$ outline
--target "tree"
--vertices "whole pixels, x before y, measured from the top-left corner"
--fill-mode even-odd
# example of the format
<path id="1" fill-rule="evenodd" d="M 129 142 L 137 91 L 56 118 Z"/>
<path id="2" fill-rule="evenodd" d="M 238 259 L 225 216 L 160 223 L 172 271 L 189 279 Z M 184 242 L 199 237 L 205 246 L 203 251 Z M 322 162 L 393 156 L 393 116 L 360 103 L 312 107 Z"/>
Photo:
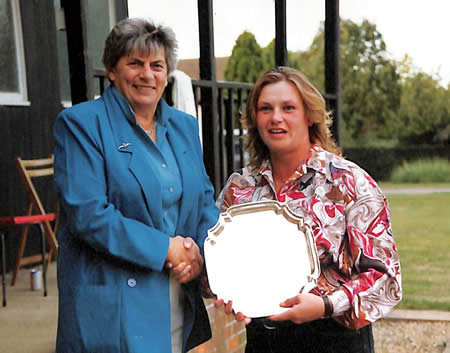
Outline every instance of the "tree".
<path id="1" fill-rule="evenodd" d="M 450 95 L 449 90 L 439 85 L 438 80 L 423 72 L 420 72 L 412 76 L 407 76 L 404 80 L 403 89 L 401 99 L 401 105 L 394 125 L 398 134 L 400 141 L 404 143 L 415 144 L 435 144 L 450 143 Z"/>
<path id="2" fill-rule="evenodd" d="M 348 20 L 341 20 L 340 33 L 340 54 L 341 74 L 343 137 L 344 145 L 353 144 L 364 145 L 380 139 L 392 138 L 392 129 L 386 129 L 386 125 L 395 115 L 400 103 L 401 88 L 395 62 L 389 61 L 385 43 L 381 34 L 377 31 L 376 26 L 365 20 L 360 25 Z M 322 24 L 311 45 L 307 51 L 296 53 L 292 64 L 304 73 L 319 90 L 324 91 L 324 25 Z"/>
<path id="3" fill-rule="evenodd" d="M 267 46 L 262 49 L 262 58 L 263 68 L 261 74 L 270 70 L 275 66 L 275 39 L 273 39 Z"/>
<path id="4" fill-rule="evenodd" d="M 341 23 L 341 50 L 343 105 L 343 118 L 352 138 L 360 144 L 369 137 L 375 139 L 392 137 L 393 130 L 386 128 L 395 116 L 400 104 L 401 87 L 395 63 L 389 60 L 385 43 L 380 32 L 378 32 L 375 25 L 365 21 L 360 25 L 348 20 Z M 363 136 L 363 141 L 358 137 Z"/>
<path id="5" fill-rule="evenodd" d="M 391 145 L 398 143 L 450 143 L 450 85 L 446 88 L 439 86 L 439 73 L 432 76 L 425 74 L 412 64 L 411 60 L 407 55 L 399 62 L 390 59 L 382 35 L 373 24 L 366 20 L 360 24 L 347 20 L 341 20 L 340 33 L 340 52 L 342 103 L 342 138 L 344 146 Z M 274 40 L 262 50 L 251 33 L 244 32 L 237 41 L 227 68 L 229 80 L 252 82 L 261 74 L 274 66 Z M 324 24 L 322 23 L 308 50 L 299 52 L 288 52 L 289 65 L 302 71 L 320 91 L 324 92 Z"/>
<path id="6" fill-rule="evenodd" d="M 324 77 L 325 73 L 324 64 L 324 28 L 322 24 L 312 43 L 307 51 L 302 51 L 294 53 L 288 53 L 289 62 L 292 67 L 296 68 L 305 74 L 314 86 L 322 92 L 324 92 L 325 85 L 325 81 Z"/>
<path id="7" fill-rule="evenodd" d="M 238 37 L 233 48 L 231 57 L 229 59 L 225 71 L 225 79 L 229 81 L 247 82 L 251 83 L 255 82 L 260 75 L 263 69 L 262 49 L 257 42 L 254 35 L 249 32 L 245 31 Z"/>

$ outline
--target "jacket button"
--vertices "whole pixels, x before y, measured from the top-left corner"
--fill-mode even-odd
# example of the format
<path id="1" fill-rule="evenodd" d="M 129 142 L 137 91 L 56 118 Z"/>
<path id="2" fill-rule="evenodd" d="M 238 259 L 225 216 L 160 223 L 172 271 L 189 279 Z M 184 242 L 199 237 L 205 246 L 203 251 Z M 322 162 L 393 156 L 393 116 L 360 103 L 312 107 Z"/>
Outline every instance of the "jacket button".
<path id="1" fill-rule="evenodd" d="M 128 286 L 132 288 L 134 288 L 136 285 L 136 280 L 133 278 L 129 278 L 127 281 Z"/>

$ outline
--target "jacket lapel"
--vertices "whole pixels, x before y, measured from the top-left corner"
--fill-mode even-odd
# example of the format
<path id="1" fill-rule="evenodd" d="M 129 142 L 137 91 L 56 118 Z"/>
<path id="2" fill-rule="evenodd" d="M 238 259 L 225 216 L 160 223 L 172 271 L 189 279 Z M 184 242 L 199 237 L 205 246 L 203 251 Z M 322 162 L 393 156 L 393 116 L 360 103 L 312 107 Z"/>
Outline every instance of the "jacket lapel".
<path id="1" fill-rule="evenodd" d="M 105 100 L 105 106 L 111 126 L 118 152 L 122 153 L 129 154 L 129 160 L 128 167 L 130 171 L 134 176 L 139 184 L 145 197 L 147 209 L 151 217 L 154 226 L 161 226 L 161 212 L 162 208 L 161 191 L 161 187 L 153 166 L 150 162 L 143 150 L 139 145 L 134 127 L 137 124 L 133 112 L 123 97 L 119 96 L 119 92 L 113 92 L 114 88 L 110 87 L 105 92 L 103 96 Z"/>

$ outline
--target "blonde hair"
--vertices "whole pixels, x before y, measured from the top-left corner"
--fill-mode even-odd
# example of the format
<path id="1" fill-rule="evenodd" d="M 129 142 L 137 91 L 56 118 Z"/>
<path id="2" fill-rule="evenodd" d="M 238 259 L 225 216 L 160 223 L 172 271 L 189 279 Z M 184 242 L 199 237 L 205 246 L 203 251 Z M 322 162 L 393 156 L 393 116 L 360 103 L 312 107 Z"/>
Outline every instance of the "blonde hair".
<path id="1" fill-rule="evenodd" d="M 260 137 L 257 129 L 256 120 L 257 104 L 263 88 L 267 85 L 283 81 L 292 82 L 298 89 L 303 101 L 305 112 L 309 120 L 312 124 L 309 128 L 309 137 L 312 144 L 319 145 L 324 149 L 333 153 L 340 155 L 340 151 L 332 137 L 329 128 L 332 122 L 331 113 L 326 111 L 324 98 L 321 94 L 309 81 L 304 74 L 290 67 L 277 67 L 261 76 L 255 84 L 249 95 L 247 103 L 246 112 L 241 121 L 247 129 L 247 149 L 249 153 L 249 161 L 251 166 L 259 167 L 263 161 L 269 158 L 269 150 Z"/>

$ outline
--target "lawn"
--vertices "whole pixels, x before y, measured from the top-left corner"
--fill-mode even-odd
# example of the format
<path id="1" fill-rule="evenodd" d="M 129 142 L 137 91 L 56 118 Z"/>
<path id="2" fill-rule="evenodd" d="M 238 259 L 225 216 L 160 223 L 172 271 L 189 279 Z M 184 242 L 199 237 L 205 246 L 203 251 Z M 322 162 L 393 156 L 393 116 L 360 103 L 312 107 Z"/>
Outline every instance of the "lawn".
<path id="1" fill-rule="evenodd" d="M 403 299 L 397 308 L 410 309 L 418 309 L 443 310 L 450 311 L 450 288 L 449 284 L 450 254 L 450 192 L 413 195 L 387 195 L 390 205 L 392 216 L 392 226 L 400 257 L 403 288 Z"/>

